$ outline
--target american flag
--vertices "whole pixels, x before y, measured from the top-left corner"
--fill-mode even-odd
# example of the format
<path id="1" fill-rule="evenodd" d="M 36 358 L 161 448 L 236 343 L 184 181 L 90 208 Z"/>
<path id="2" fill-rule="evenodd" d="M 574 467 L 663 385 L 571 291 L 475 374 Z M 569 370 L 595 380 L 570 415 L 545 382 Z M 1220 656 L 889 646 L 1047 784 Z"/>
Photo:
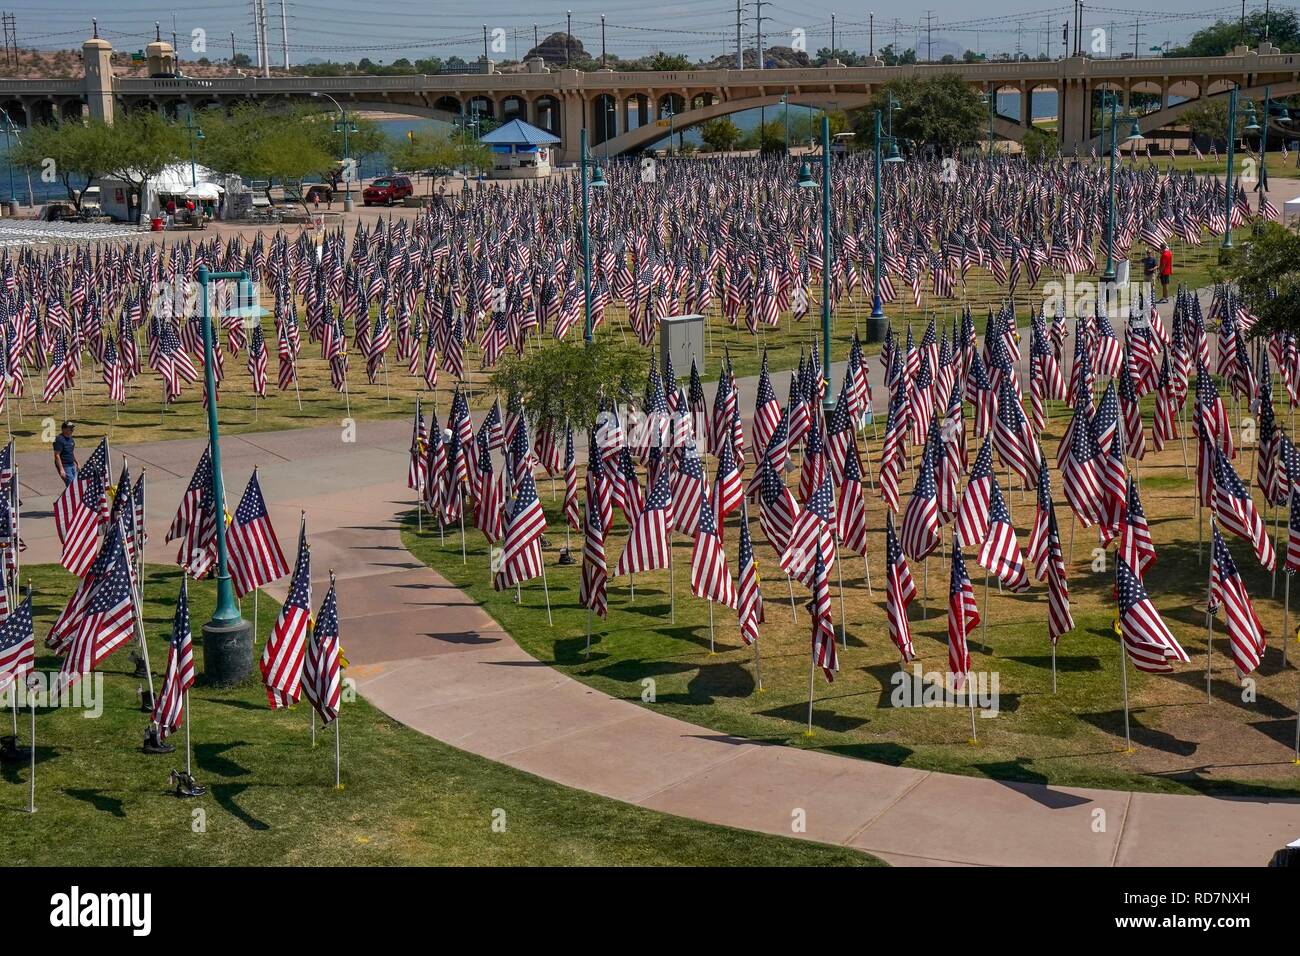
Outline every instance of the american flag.
<path id="1" fill-rule="evenodd" d="M 819 484 L 808 500 L 804 509 L 796 518 L 787 545 L 779 563 L 786 573 L 810 586 L 816 559 L 820 558 L 828 569 L 834 565 L 835 551 L 833 535 L 834 505 L 830 476 L 823 471 Z"/>
<path id="2" fill-rule="evenodd" d="M 954 533 L 952 556 L 948 610 L 948 643 L 949 671 L 953 676 L 954 688 L 961 689 L 971 669 L 971 659 L 966 637 L 980 622 L 978 603 L 967 572 L 959 541 Z"/>
<path id="3" fill-rule="evenodd" d="M 1189 657 L 1161 619 L 1142 583 L 1120 554 L 1116 559 L 1116 588 L 1122 641 L 1135 666 L 1142 671 L 1160 673 L 1173 671 L 1171 660 L 1189 662 Z"/>
<path id="4" fill-rule="evenodd" d="M 60 395 L 72 379 L 72 364 L 69 355 L 65 336 L 60 334 L 55 342 L 51 357 L 51 362 L 42 394 L 42 403 L 49 403 Z"/>
<path id="5" fill-rule="evenodd" d="M 543 574 L 541 537 L 547 526 L 537 493 L 535 480 L 530 470 L 526 470 L 516 486 L 514 500 L 506 512 L 500 565 L 494 576 L 494 589 L 503 590 Z"/>
<path id="6" fill-rule="evenodd" d="M 595 611 L 603 619 L 607 612 L 607 584 L 608 572 L 605 548 L 606 532 L 599 499 L 598 482 L 593 480 L 589 470 L 587 484 L 587 494 L 581 576 L 579 597 L 582 605 Z M 598 456 L 592 455 L 593 460 L 598 460 Z"/>
<path id="7" fill-rule="evenodd" d="M 1036 439 L 1021 406 L 1017 390 L 1012 380 L 1014 373 L 1004 376 L 999 388 L 998 410 L 993 430 L 994 445 L 1001 459 L 1006 466 L 1020 476 L 1026 488 L 1034 486 L 1039 456 Z"/>
<path id="8" fill-rule="evenodd" d="M 1300 570 L 1300 486 L 1293 484 L 1290 495 L 1287 546 L 1285 557 L 1284 570 L 1288 573 L 1293 573 Z"/>
<path id="9" fill-rule="evenodd" d="M 408 487 L 418 492 L 423 490 L 427 473 L 424 454 L 427 437 L 420 399 L 417 395 L 409 452 L 408 471 Z"/>
<path id="10" fill-rule="evenodd" d="M 126 402 L 125 377 L 122 365 L 118 359 L 117 350 L 110 336 L 105 342 L 102 369 L 102 379 L 107 387 L 110 400 L 115 403 L 120 404 Z"/>
<path id="11" fill-rule="evenodd" d="M 782 409 L 771 383 L 768 367 L 768 359 L 766 349 L 763 354 L 752 427 L 754 449 L 767 449 L 769 440 L 781 417 Z"/>
<path id="12" fill-rule="evenodd" d="M 712 504 L 718 520 L 723 522 L 740 504 L 744 495 L 744 486 L 733 449 L 733 443 L 729 436 L 720 440 L 721 448 L 712 493 Z"/>
<path id="13" fill-rule="evenodd" d="M 0 625 L 0 689 L 7 687 L 13 680 L 19 679 L 34 666 L 34 635 L 31 598 L 30 593 Z"/>
<path id="14" fill-rule="evenodd" d="M 229 570 L 238 598 L 288 574 L 289 567 L 277 540 L 260 488 L 256 469 L 246 487 L 226 536 L 229 555 Z"/>
<path id="15" fill-rule="evenodd" d="M 911 560 L 923 560 L 938 547 L 941 541 L 938 511 L 934 458 L 938 451 L 937 429 L 931 428 L 922 458 L 915 487 L 904 513 L 902 527 L 902 542 L 904 551 Z"/>
<path id="16" fill-rule="evenodd" d="M 907 615 L 907 609 L 917 593 L 914 581 L 895 533 L 892 513 L 886 513 L 886 525 L 887 615 L 890 637 L 899 649 L 904 663 L 909 662 L 915 658 Z"/>
<path id="17" fill-rule="evenodd" d="M 1156 554 L 1149 526 L 1142 507 L 1136 483 L 1130 476 L 1127 487 L 1127 503 L 1120 545 L 1120 553 L 1139 578 L 1143 578 L 1148 567 L 1155 562 Z"/>
<path id="18" fill-rule="evenodd" d="M 906 430 L 905 400 L 900 390 L 893 398 L 888 409 L 877 480 L 879 491 L 883 500 L 891 511 L 897 512 L 900 506 L 898 477 L 903 468 L 906 451 L 904 441 Z"/>
<path id="19" fill-rule="evenodd" d="M 260 397 L 265 397 L 267 380 L 267 352 L 263 333 L 260 325 L 254 328 L 249 347 L 248 366 L 254 394 Z"/>
<path id="20" fill-rule="evenodd" d="M 835 673 L 838 669 L 838 657 L 833 623 L 828 568 L 819 550 L 812 568 L 811 580 L 812 632 L 812 658 L 814 664 L 821 667 L 828 681 L 833 681 Z"/>
<path id="21" fill-rule="evenodd" d="M 995 482 L 992 486 L 989 507 L 989 530 L 978 555 L 978 563 L 997 577 L 1008 590 L 1019 593 L 1028 589 L 1029 581 L 1022 553 L 1003 496 Z"/>
<path id="22" fill-rule="evenodd" d="M 302 682 L 303 690 L 326 726 L 338 717 L 341 703 L 341 651 L 339 622 L 335 581 L 332 573 L 330 585 L 313 625 L 311 639 L 307 649 Z"/>
<path id="23" fill-rule="evenodd" d="M 695 595 L 735 610 L 737 600 L 736 591 L 729 572 L 718 529 L 711 504 L 707 500 L 702 503 L 695 532 L 690 575 L 691 591 Z"/>
<path id="24" fill-rule="evenodd" d="M 213 475 L 209 448 L 205 446 L 199 462 L 183 495 L 165 540 L 167 542 L 183 537 L 199 518 L 202 499 L 205 492 L 210 492 L 213 481 Z"/>
<path id="25" fill-rule="evenodd" d="M 865 503 L 857 454 L 856 450 L 846 457 L 843 478 L 839 490 L 835 519 L 838 538 L 841 546 L 855 553 L 865 555 L 867 546 L 867 525 Z"/>
<path id="26" fill-rule="evenodd" d="M 119 525 L 117 533 L 105 540 L 104 569 L 102 575 L 97 575 L 78 623 L 71 647 L 60 668 L 61 678 L 65 685 L 92 671 L 107 657 L 131 638 L 135 622 L 131 572 L 126 556 L 123 536 Z"/>
<path id="27" fill-rule="evenodd" d="M 300 699 L 304 658 L 311 621 L 311 585 L 310 554 L 306 536 L 305 515 L 301 521 L 298 553 L 288 593 L 269 636 L 259 664 L 269 703 L 273 709 L 288 707 Z"/>
<path id="28" fill-rule="evenodd" d="M 765 621 L 763 599 L 761 594 L 760 581 L 749 526 L 747 507 L 742 507 L 742 517 L 739 542 L 737 592 L 737 611 L 739 620 L 740 636 L 746 645 L 752 645 L 759 637 L 759 625 Z"/>
<path id="29" fill-rule="evenodd" d="M 1212 522 L 1213 556 L 1208 611 L 1214 615 L 1220 606 L 1224 608 L 1226 628 L 1229 640 L 1229 650 L 1237 670 L 1243 676 L 1257 669 L 1265 653 L 1265 637 L 1229 549 L 1216 527 Z"/>
<path id="30" fill-rule="evenodd" d="M 651 486 L 651 490 L 640 513 L 635 516 L 626 546 L 616 565 L 615 577 L 667 567 L 670 561 L 669 538 L 669 521 L 671 501 L 666 471 L 661 471 Z"/>
<path id="31" fill-rule="evenodd" d="M 565 490 L 563 508 L 566 521 L 570 528 L 578 531 L 581 527 L 581 509 L 578 493 L 577 472 L 573 430 L 571 425 L 566 424 L 565 447 L 563 467 Z"/>
<path id="32" fill-rule="evenodd" d="M 73 486 L 77 486 L 81 493 L 77 498 L 63 534 L 61 563 L 73 576 L 81 577 L 87 572 L 94 561 L 100 545 L 99 531 L 100 513 L 96 505 L 105 481 L 99 471 L 89 471 L 84 478 L 79 477 L 65 489 L 64 495 L 68 495 Z"/>
<path id="33" fill-rule="evenodd" d="M 1068 503 L 1080 522 L 1087 528 L 1101 520 L 1102 487 L 1101 482 L 1102 452 L 1090 425 L 1090 398 L 1080 389 L 1072 422 L 1068 449 L 1061 463 L 1064 493 Z"/>
<path id="34" fill-rule="evenodd" d="M 991 436 L 987 436 L 977 455 L 958 509 L 956 526 L 959 539 L 963 547 L 976 547 L 983 543 L 988 534 L 989 524 L 989 505 L 993 488 L 997 483 L 993 469 Z"/>
<path id="35" fill-rule="evenodd" d="M 771 461 L 764 459 L 760 465 L 761 482 L 759 503 L 760 507 L 759 522 L 765 536 L 779 558 L 784 555 L 799 515 L 799 508 L 792 495 Z"/>
<path id="36" fill-rule="evenodd" d="M 152 719 L 157 726 L 160 740 L 164 739 L 178 728 L 184 715 L 185 693 L 195 682 L 192 635 L 188 603 L 188 576 L 183 576 L 181 589 L 176 603 L 171 632 L 168 643 L 168 656 L 162 690 L 154 704 Z"/>
<path id="37" fill-rule="evenodd" d="M 672 478 L 673 518 L 672 526 L 683 531 L 696 527 L 705 489 L 702 461 L 693 442 L 680 450 L 678 457 L 678 468 Z"/>
<path id="38" fill-rule="evenodd" d="M 1219 447 L 1214 448 L 1214 514 L 1223 527 L 1251 543 L 1257 558 L 1266 569 L 1272 571 L 1275 565 L 1274 547 L 1265 523 L 1259 514 L 1249 493 Z"/>

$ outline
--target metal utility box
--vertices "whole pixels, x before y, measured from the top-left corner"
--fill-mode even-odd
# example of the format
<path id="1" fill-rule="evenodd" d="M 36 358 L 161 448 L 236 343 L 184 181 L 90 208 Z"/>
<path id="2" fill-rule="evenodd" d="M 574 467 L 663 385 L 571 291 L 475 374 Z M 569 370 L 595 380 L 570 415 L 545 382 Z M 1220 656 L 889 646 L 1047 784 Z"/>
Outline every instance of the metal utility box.
<path id="1" fill-rule="evenodd" d="M 705 374 L 704 364 L 704 316 L 697 314 L 662 317 L 660 321 L 660 367 L 664 368 L 670 358 L 675 374 L 680 378 L 687 377 L 693 358 L 702 378 Z"/>

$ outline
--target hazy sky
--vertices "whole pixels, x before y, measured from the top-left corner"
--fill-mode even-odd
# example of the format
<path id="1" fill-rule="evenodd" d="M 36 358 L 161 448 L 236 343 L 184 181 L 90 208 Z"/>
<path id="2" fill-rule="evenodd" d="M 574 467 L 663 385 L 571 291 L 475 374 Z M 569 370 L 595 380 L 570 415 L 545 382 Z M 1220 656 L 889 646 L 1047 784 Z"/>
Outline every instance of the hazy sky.
<path id="1" fill-rule="evenodd" d="M 482 53 L 482 25 L 505 30 L 507 50 L 495 59 L 514 58 L 532 46 L 534 23 L 541 36 L 564 28 L 566 9 L 573 12 L 573 33 L 594 55 L 600 52 L 600 15 L 605 14 L 608 52 L 634 57 L 660 49 L 685 53 L 695 60 L 735 51 L 736 0 L 652 3 L 641 0 L 560 0 L 556 3 L 495 0 L 477 4 L 398 0 L 371 3 L 342 0 L 266 0 L 271 63 L 281 63 L 281 16 L 287 18 L 289 58 L 294 63 L 316 59 L 355 60 L 364 56 L 381 62 L 426 56 L 474 58 Z M 934 57 L 968 48 L 983 52 L 1061 53 L 1061 26 L 1072 19 L 1073 3 L 1036 7 L 1018 0 L 988 0 L 976 16 L 969 1 L 932 0 L 930 9 L 894 0 L 837 3 L 833 0 L 788 0 L 762 3 L 764 45 L 792 45 L 792 31 L 803 30 L 809 53 L 830 45 L 831 14 L 836 13 L 836 46 L 866 53 L 868 46 L 868 11 L 874 11 L 876 48 L 898 40 L 900 47 L 916 47 L 924 58 L 927 48 L 926 13 L 933 17 L 929 38 Z M 121 50 L 137 49 L 152 38 L 155 19 L 167 36 L 176 31 L 182 59 L 201 56 L 190 50 L 192 30 L 205 30 L 209 57 L 229 57 L 233 30 L 237 50 L 253 54 L 252 0 L 15 0 L 4 7 L 16 16 L 19 45 L 52 48 L 76 47 L 89 32 L 91 17 L 99 17 L 101 34 Z M 1213 0 L 1154 0 L 1139 7 L 1085 7 L 1086 36 L 1096 26 L 1110 31 L 1112 50 L 1133 53 L 1135 24 L 1141 24 L 1137 47 L 1144 56 L 1155 45 L 1178 42 L 1218 18 L 1236 19 L 1241 5 L 1211 6 Z M 747 0 L 742 9 L 745 44 L 753 45 L 755 0 Z M 1249 10 L 1265 8 L 1262 0 L 1246 4 Z"/>

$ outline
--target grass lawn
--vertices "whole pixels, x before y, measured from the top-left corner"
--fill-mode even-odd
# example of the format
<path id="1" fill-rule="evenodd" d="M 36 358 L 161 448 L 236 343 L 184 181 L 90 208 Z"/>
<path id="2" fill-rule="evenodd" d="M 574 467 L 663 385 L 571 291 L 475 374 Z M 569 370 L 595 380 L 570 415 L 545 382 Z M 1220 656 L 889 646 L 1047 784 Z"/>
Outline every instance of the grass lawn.
<path id="1" fill-rule="evenodd" d="M 1095 530 L 1069 530 L 1073 519 L 1063 497 L 1054 454 L 1067 420 L 1057 407 L 1044 444 L 1053 465 L 1053 492 L 1069 564 L 1074 629 L 1057 648 L 1058 688 L 1052 693 L 1052 650 L 1046 633 L 1047 593 L 1038 582 L 1023 597 L 999 593 L 995 580 L 987 602 L 988 627 L 969 638 L 976 671 L 998 674 L 1000 705 L 996 718 L 978 720 L 978 745 L 970 745 L 971 721 L 965 709 L 907 708 L 891 704 L 899 656 L 887 634 L 883 587 L 884 513 L 875 491 L 867 490 L 873 594 L 866 590 L 862 557 L 847 554 L 837 566 L 843 570 L 843 604 L 832 572 L 833 613 L 848 638 L 833 685 L 817 675 L 812 738 L 805 737 L 811 632 L 806 589 L 793 585 L 796 621 L 775 558 L 752 511 L 752 526 L 768 616 L 760 638 L 763 692 L 757 692 L 753 653 L 740 643 L 732 611 L 716 609 L 711 654 L 708 605 L 689 592 L 690 545 L 686 536 L 674 535 L 675 602 L 670 600 L 668 572 L 636 575 L 634 599 L 626 579 L 611 579 L 608 623 L 594 619 L 590 658 L 586 654 L 587 613 L 577 607 L 579 568 L 556 565 L 556 550 L 566 542 L 556 500 L 541 481 L 550 526 L 547 570 L 555 626 L 547 628 L 540 580 L 523 587 L 521 604 L 491 588 L 482 534 L 469 531 L 468 563 L 462 565 L 458 535 L 415 531 L 413 514 L 404 534 L 409 549 L 482 604 L 530 654 L 609 694 L 727 733 L 901 765 L 1020 781 L 1167 792 L 1300 795 L 1300 767 L 1293 762 L 1300 643 L 1282 630 L 1284 573 L 1275 587 L 1242 540 L 1229 541 L 1270 641 L 1266 660 L 1248 687 L 1240 687 L 1225 651 L 1222 616 L 1216 624 L 1213 699 L 1207 703 L 1204 604 L 1209 565 L 1198 560 L 1194 486 L 1195 444 L 1188 440 L 1194 480 L 1186 479 L 1180 442 L 1139 465 L 1143 502 L 1159 555 L 1146 584 L 1167 623 L 1192 658 L 1169 676 L 1128 672 L 1133 753 L 1125 753 L 1120 645 L 1113 630 L 1113 564 L 1106 553 L 1104 570 L 1093 570 Z M 922 595 L 910 609 L 915 649 L 924 672 L 947 671 L 946 616 L 949 563 L 937 555 L 912 571 Z M 1007 496 L 1023 549 L 1034 517 L 1033 493 Z M 611 570 L 624 548 L 626 528 L 618 516 L 606 550 Z M 726 523 L 729 570 L 736 572 L 737 512 Z M 984 574 L 967 548 L 966 565 L 983 604 Z M 1236 460 L 1240 473 L 1251 474 L 1252 450 L 1247 446 Z M 655 680 L 656 702 L 641 704 L 646 677 Z M 1289 666 L 1281 667 L 1281 641 L 1290 636 Z M 867 441 L 874 474 L 880 443 Z M 913 487 L 910 474 L 900 482 L 905 496 Z"/>
<path id="2" fill-rule="evenodd" d="M 27 816 L 28 764 L 0 765 L 0 814 L 10 865 L 660 865 L 870 865 L 875 859 L 846 849 L 698 823 L 573 790 L 457 750 L 396 723 L 362 700 L 344 705 L 341 719 L 344 790 L 334 790 L 332 739 L 323 733 L 318 748 L 311 748 L 308 703 L 272 713 L 259 684 L 223 691 L 198 687 L 191 690 L 195 773 L 209 795 L 188 802 L 170 795 L 168 773 L 184 766 L 182 733 L 173 736 L 177 754 L 157 757 L 139 751 L 146 717 L 140 713 L 125 650 L 105 662 L 102 717 L 88 720 L 72 709 L 38 710 L 37 814 Z M 178 570 L 151 565 L 145 585 L 145 619 L 155 674 L 165 669 L 165 637 L 179 583 Z M 38 566 L 25 570 L 37 592 L 38 670 L 56 670 L 58 659 L 39 653 L 44 634 L 70 591 L 71 578 L 60 567 Z M 202 582 L 190 588 L 195 628 L 212 614 L 213 589 Z M 259 646 L 270 628 L 275 602 L 262 597 Z M 492 829 L 496 811 L 505 811 L 505 833 Z M 24 709 L 19 727 L 27 744 L 29 715 Z M 201 639 L 195 645 L 201 672 Z"/>

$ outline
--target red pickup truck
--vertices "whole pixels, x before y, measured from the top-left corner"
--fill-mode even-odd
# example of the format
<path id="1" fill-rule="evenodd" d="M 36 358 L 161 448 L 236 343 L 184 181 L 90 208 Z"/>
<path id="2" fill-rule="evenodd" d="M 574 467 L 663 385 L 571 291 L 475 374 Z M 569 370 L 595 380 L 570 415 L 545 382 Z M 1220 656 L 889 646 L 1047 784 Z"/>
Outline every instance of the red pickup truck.
<path id="1" fill-rule="evenodd" d="M 413 194 L 413 187 L 409 178 L 402 176 L 393 176 L 376 179 L 364 189 L 362 196 L 364 205 L 368 206 L 380 204 L 391 205 L 401 201 Z"/>

